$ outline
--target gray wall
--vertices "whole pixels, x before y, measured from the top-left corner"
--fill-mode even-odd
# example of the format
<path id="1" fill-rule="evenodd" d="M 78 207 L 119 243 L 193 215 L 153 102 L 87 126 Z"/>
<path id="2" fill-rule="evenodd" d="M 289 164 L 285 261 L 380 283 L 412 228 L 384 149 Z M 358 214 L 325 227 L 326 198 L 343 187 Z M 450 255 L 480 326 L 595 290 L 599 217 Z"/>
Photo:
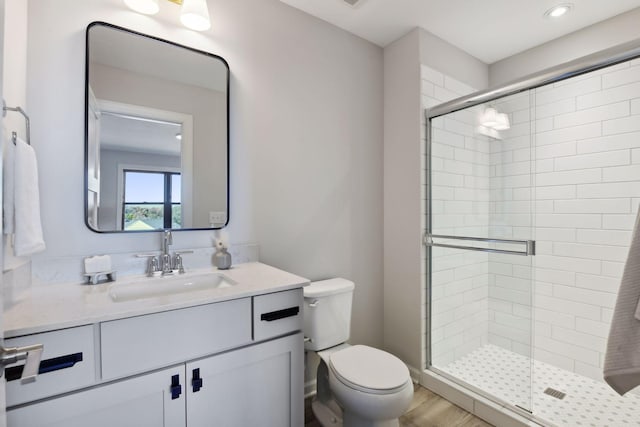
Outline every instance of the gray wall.
<path id="1" fill-rule="evenodd" d="M 519 78 L 587 55 L 605 49 L 639 38 L 640 34 L 640 7 L 633 10 L 577 31 L 568 35 L 549 42 L 491 64 L 489 69 L 490 81 L 490 86 L 497 86 Z"/>
<path id="2" fill-rule="evenodd" d="M 423 29 L 419 29 L 420 43 L 420 60 L 421 64 L 426 65 L 442 73 L 479 90 L 487 87 L 489 80 L 489 69 L 485 63 L 452 45 L 444 40 Z"/>
<path id="3" fill-rule="evenodd" d="M 421 180 L 420 159 L 420 30 L 414 30 L 384 49 L 384 86 L 385 90 L 384 119 L 384 309 L 384 344 L 386 349 L 397 355 L 414 368 L 419 368 L 422 349 L 421 328 L 421 295 L 423 294 L 420 271 L 420 184 Z"/>
<path id="4" fill-rule="evenodd" d="M 274 0 L 209 1 L 213 27 L 208 33 L 196 33 L 181 26 L 177 14 L 162 13 L 154 18 L 130 12 L 120 0 L 94 0 L 90 2 L 34 0 L 29 1 L 28 97 L 32 124 L 33 144 L 40 158 L 41 193 L 46 252 L 33 258 L 35 272 L 38 263 L 50 265 L 51 259 L 105 253 L 159 250 L 158 233 L 129 235 L 92 233 L 84 224 L 83 212 L 84 92 L 84 41 L 86 25 L 98 19 L 224 56 L 231 66 L 231 202 L 229 231 L 232 242 L 259 242 L 262 261 L 312 279 L 342 276 L 357 282 L 353 312 L 352 341 L 374 345 L 382 344 L 382 150 L 383 60 L 381 48 Z M 177 232 L 174 237 L 175 248 L 211 247 L 213 232 Z M 178 8 L 162 1 L 162 9 Z"/>

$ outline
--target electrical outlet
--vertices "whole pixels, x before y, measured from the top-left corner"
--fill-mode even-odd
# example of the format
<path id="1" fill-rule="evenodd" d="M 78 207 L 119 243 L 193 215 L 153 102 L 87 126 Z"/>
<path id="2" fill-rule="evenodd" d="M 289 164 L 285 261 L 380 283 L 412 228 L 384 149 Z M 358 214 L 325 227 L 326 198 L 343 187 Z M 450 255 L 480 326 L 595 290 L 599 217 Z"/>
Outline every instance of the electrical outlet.
<path id="1" fill-rule="evenodd" d="M 210 211 L 209 214 L 209 222 L 212 224 L 224 224 L 226 221 L 226 212 L 220 211 Z"/>

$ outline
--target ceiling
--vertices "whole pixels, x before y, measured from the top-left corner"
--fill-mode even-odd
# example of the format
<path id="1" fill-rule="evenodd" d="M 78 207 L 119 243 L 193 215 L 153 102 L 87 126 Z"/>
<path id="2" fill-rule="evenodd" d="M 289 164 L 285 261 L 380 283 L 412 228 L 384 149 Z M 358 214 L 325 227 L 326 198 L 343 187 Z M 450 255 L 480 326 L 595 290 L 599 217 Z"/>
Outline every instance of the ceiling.
<path id="1" fill-rule="evenodd" d="M 420 27 L 445 40 L 488 64 L 492 63 L 640 6 L 640 0 L 362 0 L 353 7 L 344 0 L 280 0 L 285 3 L 335 25 L 383 47 L 397 39 L 416 27 Z M 569 14 L 554 20 L 544 17 L 544 12 L 558 3 L 572 2 L 573 8 Z"/>
<path id="2" fill-rule="evenodd" d="M 182 133 L 182 124 L 165 122 L 130 116 L 116 115 L 104 112 L 101 117 L 100 134 L 101 149 L 116 150 L 173 156 L 180 156 L 181 150 L 181 143 L 175 136 Z"/>

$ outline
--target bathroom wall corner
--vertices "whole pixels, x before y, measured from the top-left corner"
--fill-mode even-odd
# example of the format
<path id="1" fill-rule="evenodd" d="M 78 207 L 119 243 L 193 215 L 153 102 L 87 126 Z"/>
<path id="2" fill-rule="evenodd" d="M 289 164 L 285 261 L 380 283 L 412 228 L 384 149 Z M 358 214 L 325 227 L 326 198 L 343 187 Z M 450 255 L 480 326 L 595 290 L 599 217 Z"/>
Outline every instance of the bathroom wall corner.
<path id="1" fill-rule="evenodd" d="M 421 324 L 420 207 L 420 85 L 419 30 L 416 29 L 384 48 L 384 247 L 384 349 L 399 357 L 407 364 L 414 367 L 420 366 L 422 353 Z"/>

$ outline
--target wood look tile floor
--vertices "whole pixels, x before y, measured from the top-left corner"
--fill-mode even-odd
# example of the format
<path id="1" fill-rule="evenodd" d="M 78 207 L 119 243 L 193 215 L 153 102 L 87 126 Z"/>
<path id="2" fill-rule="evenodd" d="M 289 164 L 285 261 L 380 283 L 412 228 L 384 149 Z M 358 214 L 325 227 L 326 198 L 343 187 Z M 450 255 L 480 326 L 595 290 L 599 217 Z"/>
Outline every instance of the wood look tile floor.
<path id="1" fill-rule="evenodd" d="M 400 419 L 400 427 L 491 427 L 492 425 L 488 423 L 430 391 L 416 384 L 414 391 L 414 395 L 412 403 L 408 410 Z M 314 417 L 311 409 L 310 398 L 305 401 L 305 427 L 321 427 L 320 423 Z"/>

